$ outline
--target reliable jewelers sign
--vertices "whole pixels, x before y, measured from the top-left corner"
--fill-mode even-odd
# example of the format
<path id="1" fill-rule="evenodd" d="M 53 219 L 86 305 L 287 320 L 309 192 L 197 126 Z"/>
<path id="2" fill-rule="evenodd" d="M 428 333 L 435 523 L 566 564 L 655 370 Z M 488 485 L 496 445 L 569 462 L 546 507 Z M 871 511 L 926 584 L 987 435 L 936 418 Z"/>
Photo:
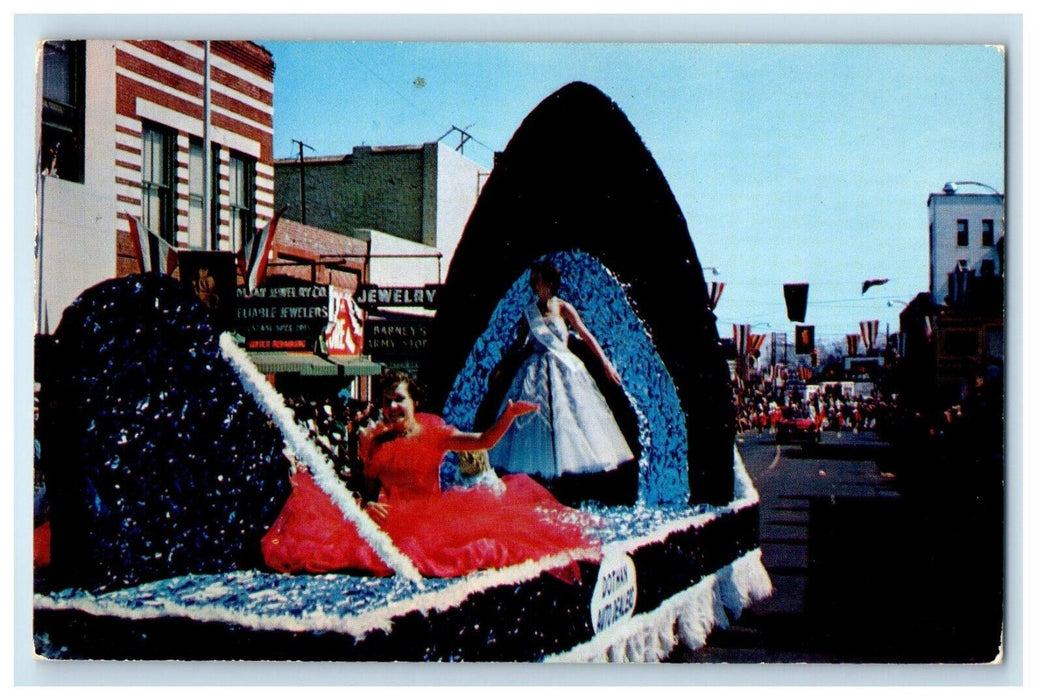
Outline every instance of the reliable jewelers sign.
<path id="1" fill-rule="evenodd" d="M 248 350 L 311 350 L 328 323 L 329 315 L 329 288 L 325 285 L 295 283 L 262 286 L 248 297 L 244 288 L 237 289 L 236 329 L 244 338 Z"/>

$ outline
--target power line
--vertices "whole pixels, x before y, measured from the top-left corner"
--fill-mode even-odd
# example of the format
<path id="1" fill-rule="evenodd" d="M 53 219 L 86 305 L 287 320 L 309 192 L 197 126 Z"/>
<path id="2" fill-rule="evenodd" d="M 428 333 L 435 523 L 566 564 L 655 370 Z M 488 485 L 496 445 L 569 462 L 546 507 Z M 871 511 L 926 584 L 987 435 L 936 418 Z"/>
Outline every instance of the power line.
<path id="1" fill-rule="evenodd" d="M 355 61 L 375 77 L 399 97 L 408 104 L 420 115 L 425 118 L 429 117 L 421 108 L 400 91 L 389 81 L 382 76 L 373 68 L 354 55 L 351 51 L 345 52 Z M 453 126 L 445 133 L 436 140 L 438 142 L 455 131 L 461 133 L 461 140 L 455 150 L 463 154 L 463 145 L 470 140 L 495 154 L 496 150 L 476 138 L 467 131 L 473 124 L 463 129 Z"/>

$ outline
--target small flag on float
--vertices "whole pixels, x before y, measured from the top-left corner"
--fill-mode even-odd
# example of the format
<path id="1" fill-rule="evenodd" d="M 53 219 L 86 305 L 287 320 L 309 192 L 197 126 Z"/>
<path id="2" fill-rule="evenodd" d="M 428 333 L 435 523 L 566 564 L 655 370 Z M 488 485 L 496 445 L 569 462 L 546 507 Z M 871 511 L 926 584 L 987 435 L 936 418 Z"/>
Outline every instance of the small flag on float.
<path id="1" fill-rule="evenodd" d="M 709 308 L 713 311 L 716 307 L 722 295 L 725 284 L 724 282 L 713 281 L 711 284 L 709 292 Z"/>
<path id="2" fill-rule="evenodd" d="M 793 284 L 784 284 L 783 288 L 785 301 L 787 309 L 788 319 L 794 322 L 803 323 L 805 319 L 809 287 L 808 283 L 795 283 Z"/>
<path id="3" fill-rule="evenodd" d="M 879 278 L 875 279 L 864 280 L 862 284 L 862 293 L 865 294 L 867 290 L 874 286 L 883 285 L 889 281 L 888 278 Z"/>
<path id="4" fill-rule="evenodd" d="M 142 273 L 155 272 L 170 275 L 177 265 L 177 248 L 150 230 L 136 217 L 127 215 L 130 225 L 130 235 L 132 247 Z"/>
<path id="5" fill-rule="evenodd" d="M 269 254 L 275 234 L 277 225 L 286 208 L 285 204 L 262 229 L 246 237 L 239 255 L 244 268 L 244 274 L 248 295 L 252 295 L 263 283 L 266 277 Z"/>

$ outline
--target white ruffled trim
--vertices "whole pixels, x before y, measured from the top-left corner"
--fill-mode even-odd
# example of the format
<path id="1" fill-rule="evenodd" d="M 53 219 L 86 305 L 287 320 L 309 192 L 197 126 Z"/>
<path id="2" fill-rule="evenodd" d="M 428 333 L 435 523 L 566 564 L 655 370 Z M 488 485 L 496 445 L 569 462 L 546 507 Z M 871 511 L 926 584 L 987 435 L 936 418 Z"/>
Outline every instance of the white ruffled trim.
<path id="1" fill-rule="evenodd" d="M 422 576 L 410 559 L 400 552 L 388 536 L 359 506 L 351 495 L 342 485 L 332 465 L 309 438 L 307 434 L 297 423 L 291 410 L 286 406 L 282 396 L 274 389 L 257 369 L 245 351 L 239 347 L 229 333 L 222 333 L 220 340 L 221 352 L 236 372 L 245 388 L 255 399 L 264 412 L 268 415 L 281 432 L 289 448 L 308 468 L 316 483 L 333 501 L 349 521 L 355 525 L 360 535 L 395 573 L 420 583 Z"/>
<path id="2" fill-rule="evenodd" d="M 666 658 L 680 642 L 693 651 L 704 646 L 708 636 L 715 627 L 727 628 L 743 609 L 753 602 L 766 598 L 772 594 L 771 581 L 761 561 L 761 550 L 756 548 L 691 587 L 662 602 L 655 610 L 638 615 L 623 623 L 566 652 L 545 658 L 549 662 L 656 662 Z"/>

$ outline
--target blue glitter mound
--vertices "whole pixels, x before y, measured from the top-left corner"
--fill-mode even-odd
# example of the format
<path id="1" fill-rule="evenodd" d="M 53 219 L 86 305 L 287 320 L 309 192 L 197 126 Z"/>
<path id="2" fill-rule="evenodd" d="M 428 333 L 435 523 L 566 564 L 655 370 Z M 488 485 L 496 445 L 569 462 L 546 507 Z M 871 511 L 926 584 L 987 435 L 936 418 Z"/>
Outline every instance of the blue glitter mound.
<path id="1" fill-rule="evenodd" d="M 283 454 L 283 438 L 243 388 L 234 371 L 220 355 L 218 337 L 206 310 L 172 278 L 139 274 L 112 280 L 87 290 L 63 315 L 41 383 L 41 465 L 50 502 L 52 530 L 51 583 L 99 590 L 192 573 L 216 573 L 257 566 L 261 563 L 259 540 L 278 513 L 289 491 L 288 464 Z"/>
<path id="2" fill-rule="evenodd" d="M 656 350 L 650 334 L 632 308 L 626 291 L 606 268 L 592 256 L 577 250 L 552 254 L 549 259 L 562 273 L 560 297 L 573 304 L 620 373 L 630 403 L 638 418 L 640 447 L 638 504 L 647 505 L 688 503 L 688 440 L 684 427 L 686 423 L 676 389 Z M 494 310 L 487 328 L 476 341 L 444 405 L 443 414 L 449 424 L 471 426 L 479 406 L 486 394 L 488 378 L 510 345 L 526 305 L 532 301 L 527 272 L 516 280 Z M 442 472 L 444 486 L 459 483 L 454 465 L 449 461 Z"/>

